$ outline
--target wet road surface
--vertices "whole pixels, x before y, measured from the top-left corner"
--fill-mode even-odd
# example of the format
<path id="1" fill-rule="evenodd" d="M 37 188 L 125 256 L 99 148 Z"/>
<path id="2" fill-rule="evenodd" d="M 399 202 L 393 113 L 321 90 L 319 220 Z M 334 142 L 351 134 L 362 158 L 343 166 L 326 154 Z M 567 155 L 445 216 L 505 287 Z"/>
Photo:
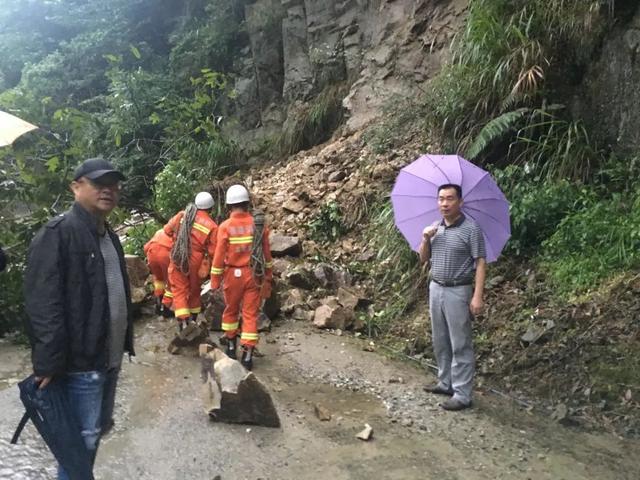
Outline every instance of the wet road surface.
<path id="1" fill-rule="evenodd" d="M 440 400 L 420 390 L 427 376 L 418 369 L 362 350 L 362 341 L 312 331 L 310 327 L 293 322 L 283 324 L 262 338 L 261 348 L 265 356 L 256 359 L 255 373 L 273 395 L 282 423 L 281 429 L 212 423 L 204 413 L 200 398 L 200 364 L 195 349 L 184 349 L 180 355 L 169 355 L 165 349 L 174 327 L 156 318 L 137 323 L 137 357 L 124 364 L 116 405 L 116 427 L 102 442 L 96 464 L 97 480 L 126 479 L 174 480 L 191 479 L 252 480 L 309 479 L 354 480 L 471 479 L 546 479 L 551 480 L 640 479 L 640 447 L 631 442 L 569 430 L 495 398 L 478 398 L 475 409 L 455 414 L 442 411 L 436 404 Z M 0 342 L 0 480 L 55 479 L 54 461 L 31 424 L 16 447 L 7 443 L 22 413 L 15 382 L 28 373 L 29 361 L 26 350 Z M 374 428 L 374 439 L 367 443 L 354 438 L 367 422 Z M 321 422 L 313 412 L 316 404 L 324 406 L 333 415 L 329 422 Z"/>

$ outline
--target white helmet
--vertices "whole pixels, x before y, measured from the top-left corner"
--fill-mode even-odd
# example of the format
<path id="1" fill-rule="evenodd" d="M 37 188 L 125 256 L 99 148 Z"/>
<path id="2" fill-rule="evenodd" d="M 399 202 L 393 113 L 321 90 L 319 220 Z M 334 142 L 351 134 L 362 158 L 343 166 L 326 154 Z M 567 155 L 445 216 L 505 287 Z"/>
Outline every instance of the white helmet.
<path id="1" fill-rule="evenodd" d="M 199 192 L 195 198 L 195 204 L 198 209 L 206 210 L 212 208 L 214 205 L 214 200 L 210 193 L 206 192 Z"/>
<path id="2" fill-rule="evenodd" d="M 247 190 L 244 186 L 240 185 L 232 185 L 226 192 L 226 205 L 232 205 L 247 202 L 249 201 L 249 194 Z"/>

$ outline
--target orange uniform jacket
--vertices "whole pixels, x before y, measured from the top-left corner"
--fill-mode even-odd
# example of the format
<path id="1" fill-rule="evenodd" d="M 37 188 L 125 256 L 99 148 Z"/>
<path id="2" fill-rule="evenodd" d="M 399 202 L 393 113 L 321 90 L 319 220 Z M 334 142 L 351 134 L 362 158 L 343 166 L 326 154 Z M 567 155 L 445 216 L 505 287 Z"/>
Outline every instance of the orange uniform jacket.
<path id="1" fill-rule="evenodd" d="M 170 305 L 172 296 L 167 284 L 168 278 L 168 270 L 170 259 L 170 252 L 173 245 L 173 239 L 165 233 L 163 229 L 159 229 L 149 241 L 144 245 L 143 250 L 147 260 L 149 268 L 154 278 L 154 296 L 163 296 L 165 305 Z"/>
<path id="2" fill-rule="evenodd" d="M 217 226 L 205 210 L 198 210 L 191 231 L 191 252 L 194 253 L 204 254 L 206 251 L 212 259 L 215 252 L 217 232 Z M 163 228 L 164 232 L 172 238 L 175 239 L 177 235 L 184 215 L 184 210 L 176 214 Z"/>
<path id="3" fill-rule="evenodd" d="M 214 290 L 220 287 L 225 267 L 242 267 L 249 266 L 253 241 L 254 225 L 252 214 L 246 212 L 232 212 L 231 217 L 219 225 L 216 249 L 211 270 L 211 285 Z M 265 279 L 270 280 L 272 276 L 272 259 L 269 242 L 269 230 L 265 224 L 263 235 L 263 250 L 266 270 Z"/>
<path id="4" fill-rule="evenodd" d="M 198 209 L 191 230 L 191 253 L 189 265 L 189 274 L 184 274 L 171 262 L 169 269 L 169 277 L 172 288 L 174 313 L 179 320 L 201 312 L 200 290 L 201 280 L 198 273 L 206 254 L 212 259 L 216 249 L 216 240 L 218 227 L 206 211 Z M 164 232 L 176 239 L 185 212 L 178 212 L 164 227 Z"/>
<path id="5" fill-rule="evenodd" d="M 149 250 L 153 244 L 157 244 L 167 248 L 171 249 L 173 245 L 173 238 L 166 233 L 163 229 L 159 229 L 149 241 L 145 244 L 143 248 L 145 255 L 147 255 Z"/>
<path id="6" fill-rule="evenodd" d="M 263 233 L 262 242 L 265 264 L 265 277 L 262 282 L 254 277 L 250 267 L 250 262 L 254 231 L 254 223 L 252 215 L 247 212 L 232 212 L 230 218 L 219 226 L 216 250 L 211 270 L 211 285 L 213 289 L 219 288 L 224 274 L 224 291 L 225 309 L 223 313 L 222 328 L 227 338 L 234 339 L 240 331 L 239 316 L 242 307 L 241 345 L 251 347 L 256 345 L 258 341 L 257 327 L 261 296 L 269 288 L 272 275 L 272 260 L 269 243 L 269 233 L 266 225 Z"/>

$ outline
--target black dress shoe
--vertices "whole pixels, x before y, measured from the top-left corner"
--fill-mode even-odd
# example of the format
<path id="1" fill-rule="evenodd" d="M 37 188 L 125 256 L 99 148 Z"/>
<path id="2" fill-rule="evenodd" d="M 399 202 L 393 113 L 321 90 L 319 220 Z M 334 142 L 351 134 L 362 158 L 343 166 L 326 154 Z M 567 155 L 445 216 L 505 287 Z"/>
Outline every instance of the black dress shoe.
<path id="1" fill-rule="evenodd" d="M 458 399 L 454 398 L 450 398 L 439 404 L 444 410 L 451 411 L 458 411 L 466 409 L 472 406 L 472 402 L 465 403 Z"/>
<path id="2" fill-rule="evenodd" d="M 451 396 L 454 394 L 453 390 L 451 389 L 448 390 L 443 388 L 438 384 L 431 384 L 423 387 L 424 391 L 435 394 Z"/>

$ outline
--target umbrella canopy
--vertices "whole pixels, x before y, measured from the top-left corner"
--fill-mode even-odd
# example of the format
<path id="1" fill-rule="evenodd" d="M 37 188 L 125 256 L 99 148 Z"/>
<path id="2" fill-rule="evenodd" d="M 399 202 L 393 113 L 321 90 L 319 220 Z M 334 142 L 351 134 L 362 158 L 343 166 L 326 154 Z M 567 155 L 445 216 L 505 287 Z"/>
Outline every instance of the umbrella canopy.
<path id="1" fill-rule="evenodd" d="M 489 173 L 457 155 L 423 155 L 400 171 L 391 195 L 396 225 L 409 243 L 413 250 L 417 251 L 421 242 L 423 228 L 443 219 L 437 204 L 437 191 L 439 186 L 446 184 L 456 184 L 461 186 L 463 194 L 463 202 L 462 210 L 465 215 L 475 220 L 481 229 L 484 236 L 488 262 L 496 261 L 511 234 L 508 202 L 503 194 Z"/>
<path id="2" fill-rule="evenodd" d="M 65 392 L 59 382 L 54 380 L 45 388 L 39 389 L 33 374 L 17 384 L 20 391 L 20 398 L 24 405 L 28 416 L 33 422 L 43 439 L 58 462 L 65 470 L 71 480 L 93 480 L 92 466 L 93 462 L 82 437 L 80 427 L 70 406 Z M 16 443 L 24 422 L 22 421 L 11 442 Z"/>
<path id="3" fill-rule="evenodd" d="M 30 131 L 38 128 L 38 127 L 19 118 L 5 112 L 0 111 L 0 147 L 11 145 L 16 138 Z"/>

